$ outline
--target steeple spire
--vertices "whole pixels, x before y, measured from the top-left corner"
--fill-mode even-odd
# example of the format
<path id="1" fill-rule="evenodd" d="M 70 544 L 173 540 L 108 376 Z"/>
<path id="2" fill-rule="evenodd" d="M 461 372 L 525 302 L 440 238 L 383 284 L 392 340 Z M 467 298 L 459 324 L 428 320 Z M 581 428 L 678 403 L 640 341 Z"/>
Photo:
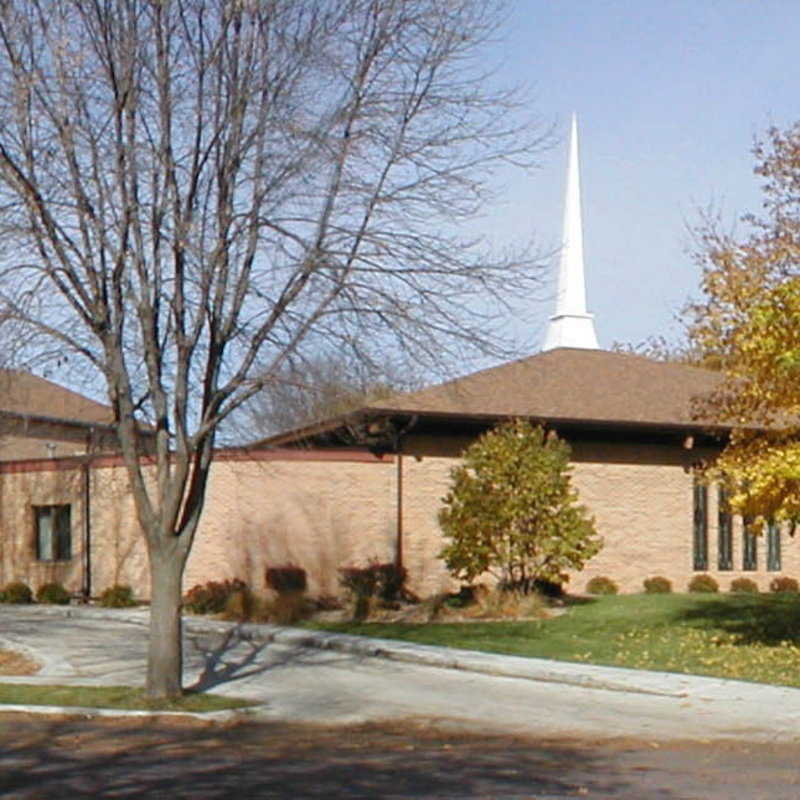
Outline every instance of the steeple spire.
<path id="1" fill-rule="evenodd" d="M 572 118 L 563 224 L 563 236 L 558 277 L 557 298 L 555 314 L 551 316 L 542 350 L 547 350 L 564 347 L 599 349 L 593 318 L 586 310 L 581 209 L 577 127 L 576 117 L 574 113 Z"/>

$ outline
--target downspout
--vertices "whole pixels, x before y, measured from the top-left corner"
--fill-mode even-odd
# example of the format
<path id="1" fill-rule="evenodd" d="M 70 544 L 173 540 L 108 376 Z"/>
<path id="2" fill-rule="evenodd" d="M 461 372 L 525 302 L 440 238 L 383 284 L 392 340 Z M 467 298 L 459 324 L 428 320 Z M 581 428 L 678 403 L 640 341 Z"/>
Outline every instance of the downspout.
<path id="1" fill-rule="evenodd" d="M 395 431 L 393 451 L 396 457 L 396 485 L 397 489 L 396 514 L 395 565 L 399 568 L 403 567 L 403 533 L 403 458 L 402 443 L 404 435 L 414 428 L 418 419 L 417 415 L 412 415 L 403 427 Z"/>
<path id="2" fill-rule="evenodd" d="M 90 492 L 90 457 L 86 457 L 81 466 L 82 478 L 83 510 L 83 551 L 82 555 L 83 569 L 83 577 L 82 594 L 84 602 L 88 602 L 91 596 L 92 584 L 91 561 L 91 515 Z"/>
<path id="3" fill-rule="evenodd" d="M 402 452 L 399 443 L 396 449 L 396 485 L 397 489 L 396 512 L 396 539 L 395 564 L 398 569 L 402 568 L 403 564 L 403 461 Z"/>

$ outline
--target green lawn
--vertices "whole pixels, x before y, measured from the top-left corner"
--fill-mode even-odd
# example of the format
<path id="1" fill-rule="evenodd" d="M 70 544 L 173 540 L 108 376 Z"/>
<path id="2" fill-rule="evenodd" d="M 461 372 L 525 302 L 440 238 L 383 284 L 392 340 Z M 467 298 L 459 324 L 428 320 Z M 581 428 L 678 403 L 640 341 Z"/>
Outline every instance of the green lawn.
<path id="1" fill-rule="evenodd" d="M 154 702 L 146 697 L 142 689 L 125 686 L 101 687 L 0 683 L 0 711 L 2 704 L 42 705 L 98 708 L 128 710 L 206 712 L 240 708 L 253 704 L 249 701 L 217 695 L 200 693 L 187 693 L 175 702 Z"/>
<path id="2" fill-rule="evenodd" d="M 570 605 L 564 615 L 543 621 L 430 624 L 340 623 L 314 626 L 333 631 L 514 655 L 716 676 L 800 687 L 800 595 L 698 595 L 678 594 L 602 597 Z"/>

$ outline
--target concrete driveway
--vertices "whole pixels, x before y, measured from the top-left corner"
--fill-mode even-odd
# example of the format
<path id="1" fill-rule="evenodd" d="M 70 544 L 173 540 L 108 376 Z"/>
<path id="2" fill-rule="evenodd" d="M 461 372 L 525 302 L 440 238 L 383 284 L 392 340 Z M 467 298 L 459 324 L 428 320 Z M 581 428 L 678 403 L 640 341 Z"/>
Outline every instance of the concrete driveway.
<path id="1" fill-rule="evenodd" d="M 257 716 L 270 720 L 349 723 L 426 717 L 459 729 L 553 737 L 633 738 L 663 741 L 740 739 L 752 742 L 797 742 L 800 738 L 800 690 L 713 679 L 482 654 L 257 625 L 240 626 L 197 618 L 187 619 L 185 684 L 223 694 L 257 699 Z M 141 684 L 144 676 L 147 610 L 111 611 L 89 608 L 1 606 L 0 611 L 0 645 L 28 652 L 44 666 L 35 678 L 1 678 L 6 682 Z"/>

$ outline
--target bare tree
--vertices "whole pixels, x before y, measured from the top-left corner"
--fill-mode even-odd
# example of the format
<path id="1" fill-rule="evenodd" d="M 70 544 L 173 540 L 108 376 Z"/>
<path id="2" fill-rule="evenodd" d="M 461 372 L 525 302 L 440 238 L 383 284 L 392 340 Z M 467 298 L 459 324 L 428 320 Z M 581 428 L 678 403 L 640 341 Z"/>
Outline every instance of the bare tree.
<path id="1" fill-rule="evenodd" d="M 290 359 L 278 381 L 266 386 L 256 395 L 239 416 L 241 424 L 233 426 L 241 439 L 250 440 L 310 425 L 321 420 L 343 415 L 356 410 L 371 402 L 387 398 L 398 392 L 419 389 L 424 383 L 411 367 L 387 364 L 377 369 L 372 365 L 344 358 L 339 353 L 323 352 L 301 360 Z"/>
<path id="2" fill-rule="evenodd" d="M 45 359 L 71 352 L 106 382 L 140 525 L 148 546 L 152 585 L 147 687 L 151 697 L 176 696 L 181 690 L 180 610 L 182 573 L 200 517 L 218 425 L 264 386 L 281 378 L 289 356 L 332 346 L 369 361 L 394 348 L 426 364 L 492 347 L 502 299 L 529 290 L 536 273 L 528 261 L 487 255 L 468 226 L 483 203 L 492 168 L 508 161 L 528 163 L 542 142 L 515 124 L 515 94 L 496 90 L 483 68 L 484 44 L 497 31 L 499 6 L 492 0 L 4 0 L 0 5 L 0 196 L 5 267 L 0 275 L 3 311 L 28 329 L 27 349 Z M 154 475 L 143 464 L 142 422 L 156 429 Z"/>

